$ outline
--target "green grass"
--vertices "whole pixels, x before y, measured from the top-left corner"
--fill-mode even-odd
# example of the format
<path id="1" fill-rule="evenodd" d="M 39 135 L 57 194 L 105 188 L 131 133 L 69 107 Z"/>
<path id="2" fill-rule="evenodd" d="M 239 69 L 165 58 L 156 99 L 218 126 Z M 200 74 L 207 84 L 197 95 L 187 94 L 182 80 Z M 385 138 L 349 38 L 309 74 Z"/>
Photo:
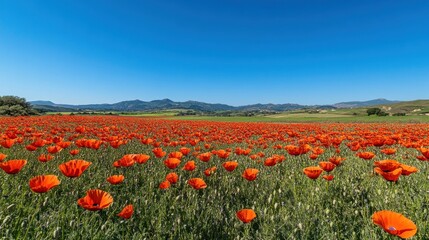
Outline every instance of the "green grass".
<path id="1" fill-rule="evenodd" d="M 73 146 L 56 154 L 54 160 L 46 163 L 37 162 L 37 157 L 46 151 L 46 146 L 30 153 L 24 147 L 32 142 L 27 137 L 22 144 L 16 144 L 10 149 L 0 148 L 1 152 L 7 154 L 9 159 L 28 159 L 28 164 L 16 175 L 8 175 L 0 171 L 0 219 L 1 237 L 7 239 L 262 239 L 389 239 L 388 235 L 370 220 L 374 212 L 385 209 L 400 213 L 411 219 L 419 227 L 415 239 L 429 239 L 428 205 L 429 201 L 427 174 L 429 163 L 416 160 L 415 156 L 420 154 L 416 149 L 393 145 L 398 151 L 395 155 L 386 157 L 377 147 L 369 147 L 365 150 L 376 152 L 376 157 L 370 161 L 360 159 L 346 145 L 347 139 L 339 147 L 340 155 L 348 159 L 331 173 L 336 177 L 330 183 L 322 179 L 312 180 L 303 175 L 303 168 L 317 165 L 319 161 L 326 161 L 336 153 L 335 148 L 326 148 L 316 161 L 309 158 L 309 153 L 293 157 L 283 149 L 273 149 L 276 144 L 287 145 L 317 134 L 322 129 L 335 132 L 330 137 L 347 136 L 356 127 L 389 136 L 394 133 L 404 133 L 404 138 L 428 131 L 428 125 L 329 125 L 249 124 L 211 123 L 168 121 L 143 118 L 50 116 L 35 118 L 12 119 L 15 126 L 26 126 L 27 120 L 36 119 L 34 128 L 49 135 L 60 126 L 69 129 L 59 133 L 67 137 L 76 134 L 74 130 L 77 125 L 85 125 L 88 131 L 78 137 L 99 138 L 91 132 L 104 136 L 122 136 L 128 138 L 130 133 L 138 133 L 139 138 L 130 140 L 128 144 L 115 149 L 109 146 L 103 146 L 98 150 L 82 148 L 80 154 L 73 157 L 68 152 Z M 152 146 L 142 144 L 139 137 L 156 136 L 162 142 L 168 137 L 175 141 L 187 136 L 191 139 L 201 136 L 206 137 L 196 145 L 203 152 L 215 149 L 248 148 L 247 140 L 255 140 L 251 155 L 262 151 L 267 156 L 255 161 L 248 156 L 231 154 L 228 159 L 240 163 L 233 172 L 228 172 L 221 166 L 225 160 L 215 156 L 208 162 L 201 162 L 191 154 L 183 158 L 180 166 L 174 170 L 167 169 L 162 162 L 168 157 L 157 159 L 152 152 Z M 373 161 L 390 158 L 419 168 L 419 172 L 408 176 L 401 176 L 398 183 L 387 182 L 382 177 L 373 174 Z M 97 188 L 109 192 L 115 200 L 109 208 L 99 212 L 90 212 L 78 206 L 77 200 L 85 195 L 87 190 Z M 62 183 L 48 192 L 41 194 L 33 193 L 28 186 L 29 178 L 44 174 L 56 174 Z M 79 178 L 71 179 L 62 175 L 58 168 L 60 163 L 79 158 L 93 163 Z M 113 162 L 130 153 L 143 153 L 152 156 L 148 163 L 125 168 L 113 168 Z M 245 208 L 252 208 L 258 216 L 252 223 L 244 224 L 236 218 L 236 211 Z M 157 187 L 172 170 L 180 175 L 179 183 L 164 191 Z M 186 182 L 193 177 L 204 178 L 208 188 L 194 191 Z M 131 219 L 123 220 L 116 216 L 125 205 L 133 204 L 135 211 Z M 260 169 L 257 180 L 250 182 L 240 176 L 247 167 Z M 286 160 L 271 167 L 264 166 L 263 161 L 274 154 L 286 155 Z M 106 181 L 107 176 L 123 173 L 125 180 L 121 185 L 113 186 Z M 186 161 L 196 161 L 197 170 L 188 172 L 181 169 Z M 213 165 L 218 169 L 211 177 L 205 177 L 202 172 Z M 288 138 L 287 130 L 300 131 L 301 138 Z M 167 153 L 179 150 L 180 146 L 162 146 Z M 240 140 L 236 136 L 249 130 L 254 134 Z M 257 144 L 262 134 L 266 135 L 267 147 Z M 287 138 L 283 141 L 275 140 L 275 133 L 280 133 Z M 1 123 L 9 119 L 0 119 L 0 129 L 4 132 L 9 126 Z M 106 133 L 103 127 L 117 126 Z M 211 143 L 211 149 L 205 149 L 204 143 Z M 420 139 L 426 139 L 428 135 L 420 135 Z M 220 136 L 218 140 L 210 139 L 214 136 Z"/>
<path id="2" fill-rule="evenodd" d="M 194 120 L 205 120 L 212 121 L 235 122 L 303 122 L 328 122 L 337 123 L 335 122 L 344 123 L 356 123 L 361 122 L 363 123 L 380 122 L 419 123 L 425 123 L 429 122 L 429 116 L 388 116 L 384 117 L 372 116 L 363 116 L 343 115 L 345 116 L 331 114 L 327 116 L 323 114 L 311 114 L 300 113 L 296 114 L 273 115 L 265 116 L 243 117 L 225 117 L 203 116 L 174 116 L 167 119 Z"/>

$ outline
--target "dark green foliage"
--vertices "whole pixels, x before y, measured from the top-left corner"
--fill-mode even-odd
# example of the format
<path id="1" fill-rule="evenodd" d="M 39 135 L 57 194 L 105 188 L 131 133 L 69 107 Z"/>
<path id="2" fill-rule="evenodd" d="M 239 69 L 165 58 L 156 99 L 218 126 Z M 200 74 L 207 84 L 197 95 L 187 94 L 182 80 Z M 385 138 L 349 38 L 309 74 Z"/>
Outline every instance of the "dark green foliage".
<path id="1" fill-rule="evenodd" d="M 26 101 L 25 98 L 22 98 L 14 96 L 0 96 L 0 115 L 15 116 L 22 116 L 35 115 L 38 113 L 32 108 L 31 104 Z"/>
<path id="2" fill-rule="evenodd" d="M 368 110 L 367 108 L 367 112 L 368 116 L 373 115 L 378 115 L 381 111 L 381 109 L 379 108 L 369 108 Z"/>

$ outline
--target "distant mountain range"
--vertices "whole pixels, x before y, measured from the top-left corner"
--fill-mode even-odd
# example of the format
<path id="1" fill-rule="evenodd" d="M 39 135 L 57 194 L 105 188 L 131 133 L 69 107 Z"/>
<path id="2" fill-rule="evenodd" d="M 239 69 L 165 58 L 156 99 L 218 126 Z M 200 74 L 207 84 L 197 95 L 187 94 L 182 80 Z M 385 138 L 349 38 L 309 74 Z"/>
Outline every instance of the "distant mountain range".
<path id="1" fill-rule="evenodd" d="M 401 101 L 393 101 L 381 98 L 380 99 L 376 99 L 367 101 L 358 101 L 342 102 L 334 104 L 333 105 L 334 107 L 339 108 L 353 108 L 371 106 L 384 105 L 395 104 L 393 103 L 398 103 Z"/>
<path id="2" fill-rule="evenodd" d="M 50 101 L 29 101 L 38 110 L 64 112 L 69 111 L 119 111 L 123 112 L 140 111 L 147 111 L 173 109 L 186 109 L 190 110 L 211 112 L 220 111 L 286 111 L 302 109 L 324 109 L 347 108 L 353 108 L 397 103 L 399 101 L 392 101 L 384 99 L 378 99 L 367 101 L 342 102 L 331 105 L 304 105 L 288 103 L 282 104 L 257 104 L 241 106 L 236 107 L 224 104 L 214 104 L 195 101 L 177 102 L 167 99 L 161 99 L 163 100 L 144 101 L 138 100 L 124 101 L 112 104 L 91 104 L 81 105 L 57 104 Z"/>

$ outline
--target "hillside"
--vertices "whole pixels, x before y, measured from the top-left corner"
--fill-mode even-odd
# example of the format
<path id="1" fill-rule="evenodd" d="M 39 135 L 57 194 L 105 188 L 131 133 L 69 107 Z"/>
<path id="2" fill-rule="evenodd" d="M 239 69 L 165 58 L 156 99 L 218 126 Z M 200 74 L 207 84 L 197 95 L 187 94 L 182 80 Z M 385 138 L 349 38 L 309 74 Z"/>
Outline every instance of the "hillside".
<path id="1" fill-rule="evenodd" d="M 388 104 L 397 103 L 397 101 L 392 101 L 384 99 L 378 99 L 367 101 L 358 101 L 337 103 L 332 105 L 304 105 L 292 103 L 276 104 L 257 104 L 238 106 L 237 107 L 224 104 L 214 103 L 207 103 L 196 101 L 175 102 L 169 99 L 163 99 L 161 100 L 146 101 L 138 100 L 121 101 L 121 102 L 110 104 L 91 104 L 81 105 L 59 104 L 54 103 L 51 101 L 34 101 L 30 102 L 35 108 L 44 111 L 51 111 L 55 112 L 66 111 L 115 111 L 124 112 L 149 111 L 179 109 L 190 110 L 202 112 L 235 111 L 245 112 L 252 111 L 280 112 L 307 109 L 329 110 L 333 109 L 344 108 L 352 109 L 366 107 L 383 104 Z"/>
<path id="2" fill-rule="evenodd" d="M 429 100 L 417 100 L 413 101 L 410 101 L 402 102 L 391 104 L 381 104 L 377 106 L 387 112 L 392 114 L 397 113 L 405 113 L 411 115 L 418 115 L 429 114 Z"/>

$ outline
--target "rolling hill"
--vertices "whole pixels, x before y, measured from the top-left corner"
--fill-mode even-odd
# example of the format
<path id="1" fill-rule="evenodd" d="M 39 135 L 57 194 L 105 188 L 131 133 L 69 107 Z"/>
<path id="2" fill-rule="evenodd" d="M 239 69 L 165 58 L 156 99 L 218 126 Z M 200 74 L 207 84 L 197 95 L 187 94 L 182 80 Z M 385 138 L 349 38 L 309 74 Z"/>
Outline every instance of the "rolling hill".
<path id="1" fill-rule="evenodd" d="M 340 108 L 356 108 L 370 106 L 374 106 L 398 103 L 398 101 L 392 101 L 384 99 L 378 99 L 367 101 L 344 102 L 331 105 L 304 105 L 288 103 L 282 104 L 257 104 L 238 106 L 237 107 L 224 104 L 214 103 L 216 104 L 194 101 L 176 102 L 169 99 L 164 99 L 160 100 L 147 101 L 137 100 L 123 101 L 112 104 L 91 104 L 81 105 L 59 104 L 54 103 L 51 101 L 31 101 L 30 103 L 36 108 L 44 111 L 63 112 L 67 111 L 71 112 L 76 111 L 119 111 L 123 112 L 144 111 L 164 110 L 173 109 L 180 109 L 200 111 L 205 112 L 228 111 L 272 111 L 279 112 L 303 109 L 322 109 L 324 110 Z"/>

